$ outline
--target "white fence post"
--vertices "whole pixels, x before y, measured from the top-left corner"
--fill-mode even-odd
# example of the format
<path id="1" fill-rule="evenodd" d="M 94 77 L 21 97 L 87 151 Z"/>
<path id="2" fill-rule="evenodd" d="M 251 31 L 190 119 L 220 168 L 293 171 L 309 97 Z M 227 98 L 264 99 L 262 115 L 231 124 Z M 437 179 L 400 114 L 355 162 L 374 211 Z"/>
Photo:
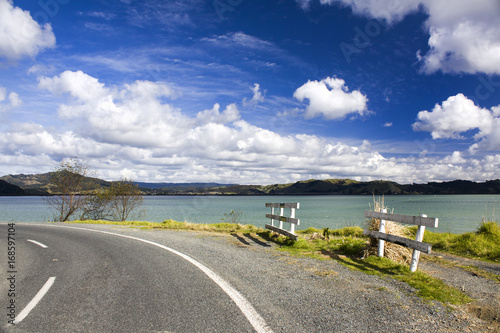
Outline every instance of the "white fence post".
<path id="1" fill-rule="evenodd" d="M 291 218 L 295 218 L 295 208 L 291 207 L 290 208 L 290 216 Z M 291 233 L 295 233 L 295 224 L 291 223 L 290 228 Z M 298 210 L 300 206 L 300 203 L 297 203 L 297 208 Z"/>
<path id="2" fill-rule="evenodd" d="M 284 216 L 284 205 L 282 205 L 280 206 L 280 210 L 279 217 L 280 215 L 279 224 L 279 228 L 282 229 L 283 229 L 283 222 L 281 218 L 282 217 Z"/>
<path id="3" fill-rule="evenodd" d="M 381 239 L 379 239 L 378 254 L 379 257 L 384 257 L 384 253 L 385 241 Z M 384 233 L 385 233 L 386 225 L 386 221 L 382 219 L 380 221 L 379 232 Z M 382 209 L 381 212 L 383 213 L 387 213 L 387 209 Z"/>
<path id="4" fill-rule="evenodd" d="M 271 215 L 274 215 L 274 207 L 271 207 Z M 274 226 L 274 221 L 276 220 L 272 219 L 271 220 L 271 226 Z"/>
<path id="5" fill-rule="evenodd" d="M 411 272 L 415 272 L 417 269 L 418 264 L 420 255 L 420 251 L 414 249 L 412 256 L 412 258 L 410 268 Z M 417 231 L 415 240 L 422 243 L 424 235 L 425 231 L 425 226 L 421 225 L 419 225 Z M 427 215 L 421 213 L 421 217 L 427 217 Z"/>

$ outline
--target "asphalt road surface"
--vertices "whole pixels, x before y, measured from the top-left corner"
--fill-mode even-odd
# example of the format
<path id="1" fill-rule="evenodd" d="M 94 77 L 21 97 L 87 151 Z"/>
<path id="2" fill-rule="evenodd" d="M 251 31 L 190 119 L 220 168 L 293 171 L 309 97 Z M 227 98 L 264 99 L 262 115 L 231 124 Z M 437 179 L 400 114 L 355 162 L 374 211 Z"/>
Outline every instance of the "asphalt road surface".
<path id="1" fill-rule="evenodd" d="M 440 303 L 422 301 L 408 285 L 391 279 L 380 278 L 349 269 L 336 262 L 291 257 L 276 250 L 272 245 L 248 235 L 222 235 L 183 231 L 145 230 L 117 226 L 40 223 L 16 223 L 10 231 L 8 223 L 2 222 L 0 226 L 0 266 L 1 274 L 0 287 L 1 313 L 0 330 L 7 332 L 295 332 L 472 332 L 470 319 L 463 317 L 461 311 L 451 311 Z M 15 313 L 16 321 L 14 325 L 8 323 L 10 313 Z M 13 301 L 15 310 L 9 309 Z"/>
<path id="2" fill-rule="evenodd" d="M 53 284 L 36 306 L 22 321 L 13 326 L 3 328 L 11 332 L 203 332 L 250 332 L 254 329 L 242 311 L 224 290 L 201 270 L 183 257 L 157 246 L 137 240 L 93 231 L 48 225 L 15 224 L 15 269 L 1 268 L 16 280 L 3 279 L 0 292 L 2 296 L 8 295 L 10 290 L 14 290 L 15 296 L 7 297 L 8 302 L 1 307 L 7 310 L 13 298 L 18 317 L 22 310 L 52 277 Z M 0 239 L 0 248 L 7 249 L 6 238 Z"/>

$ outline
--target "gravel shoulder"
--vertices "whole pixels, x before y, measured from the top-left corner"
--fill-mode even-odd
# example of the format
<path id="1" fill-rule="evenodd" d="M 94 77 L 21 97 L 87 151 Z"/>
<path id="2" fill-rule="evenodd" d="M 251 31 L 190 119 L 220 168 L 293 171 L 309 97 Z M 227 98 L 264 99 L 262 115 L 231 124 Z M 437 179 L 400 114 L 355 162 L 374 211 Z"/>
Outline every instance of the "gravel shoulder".
<path id="1" fill-rule="evenodd" d="M 277 250 L 274 244 L 262 240 L 253 235 L 234 235 L 181 231 L 157 230 L 143 230 L 126 227 L 95 225 L 79 225 L 79 227 L 105 230 L 139 237 L 166 245 L 193 257 L 219 274 L 247 298 L 275 332 L 492 332 L 498 328 L 498 317 L 484 315 L 488 309 L 498 310 L 500 284 L 447 263 L 444 257 L 438 260 L 424 259 L 419 268 L 443 280 L 448 284 L 461 288 L 472 297 L 478 300 L 472 304 L 452 308 L 437 302 L 431 302 L 416 296 L 414 289 L 402 282 L 388 278 L 369 275 L 349 269 L 336 261 L 294 257 Z M 498 276 L 498 266 L 493 265 L 490 269 Z"/>
<path id="2" fill-rule="evenodd" d="M 419 266 L 420 269 L 429 274 L 444 281 L 447 284 L 463 291 L 476 301 L 457 309 L 465 315 L 473 318 L 476 326 L 482 328 L 482 330 L 500 332 L 500 264 L 491 263 L 452 255 L 443 253 L 434 253 L 431 255 L 423 255 L 422 261 Z"/>

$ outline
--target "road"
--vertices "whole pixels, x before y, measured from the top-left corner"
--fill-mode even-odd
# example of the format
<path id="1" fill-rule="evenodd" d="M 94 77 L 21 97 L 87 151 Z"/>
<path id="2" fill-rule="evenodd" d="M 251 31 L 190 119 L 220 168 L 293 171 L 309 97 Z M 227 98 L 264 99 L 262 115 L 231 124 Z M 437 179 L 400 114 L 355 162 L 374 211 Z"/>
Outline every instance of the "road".
<path id="1" fill-rule="evenodd" d="M 0 330 L 10 332 L 278 332 L 464 332 L 477 331 L 472 320 L 461 311 L 451 311 L 441 303 L 423 302 L 407 284 L 395 280 L 373 276 L 349 269 L 335 261 L 292 257 L 249 235 L 222 235 L 187 231 L 145 230 L 118 226 L 41 223 L 15 223 L 15 297 L 8 296 L 10 288 L 8 258 L 8 224 L 1 221 L 0 254 L 0 287 L 1 313 Z M 8 325 L 9 302 L 14 298 L 18 317 L 52 278 L 52 283 L 29 313 L 17 325 Z"/>
<path id="2" fill-rule="evenodd" d="M 159 247 L 133 239 L 87 230 L 45 225 L 15 224 L 16 263 L 15 276 L 16 296 L 8 299 L 15 299 L 17 315 L 26 306 L 50 278 L 55 278 L 52 286 L 35 308 L 18 324 L 7 329 L 11 332 L 196 332 L 216 331 L 250 332 L 254 330 L 250 322 L 226 292 L 199 268 L 178 255 Z M 6 279 L 2 279 L 1 296 L 8 295 Z M 0 242 L 0 249 L 8 248 L 3 238 Z M 44 248 L 37 244 L 33 240 L 48 247 Z M 9 304 L 3 304 L 2 308 L 6 309 Z M 8 271 L 4 265 L 2 272 Z"/>

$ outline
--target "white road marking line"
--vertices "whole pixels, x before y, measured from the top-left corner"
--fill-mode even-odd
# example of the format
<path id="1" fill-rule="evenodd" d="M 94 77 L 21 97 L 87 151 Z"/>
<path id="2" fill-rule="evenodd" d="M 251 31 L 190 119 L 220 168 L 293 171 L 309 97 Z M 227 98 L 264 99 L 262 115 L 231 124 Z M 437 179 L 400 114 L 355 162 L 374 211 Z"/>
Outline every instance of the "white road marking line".
<path id="1" fill-rule="evenodd" d="M 44 244 L 34 240 L 30 240 L 28 239 L 27 241 L 35 244 L 38 245 L 43 248 L 48 248 L 48 246 L 44 245 Z"/>
<path id="2" fill-rule="evenodd" d="M 19 314 L 16 318 L 13 323 L 18 324 L 28 315 L 44 296 L 46 294 L 53 284 L 55 280 L 55 277 L 50 277 L 44 285 L 31 301 L 28 304 Z"/>
<path id="3" fill-rule="evenodd" d="M 176 250 L 155 242 L 135 237 L 105 231 L 90 229 L 76 227 L 48 225 L 44 226 L 81 230 L 106 234 L 135 240 L 149 244 L 161 248 L 179 256 L 196 266 L 218 285 L 233 301 L 240 309 L 250 323 L 258 333 L 273 333 L 272 329 L 267 324 L 247 299 L 227 282 L 213 271 L 191 257 Z"/>

